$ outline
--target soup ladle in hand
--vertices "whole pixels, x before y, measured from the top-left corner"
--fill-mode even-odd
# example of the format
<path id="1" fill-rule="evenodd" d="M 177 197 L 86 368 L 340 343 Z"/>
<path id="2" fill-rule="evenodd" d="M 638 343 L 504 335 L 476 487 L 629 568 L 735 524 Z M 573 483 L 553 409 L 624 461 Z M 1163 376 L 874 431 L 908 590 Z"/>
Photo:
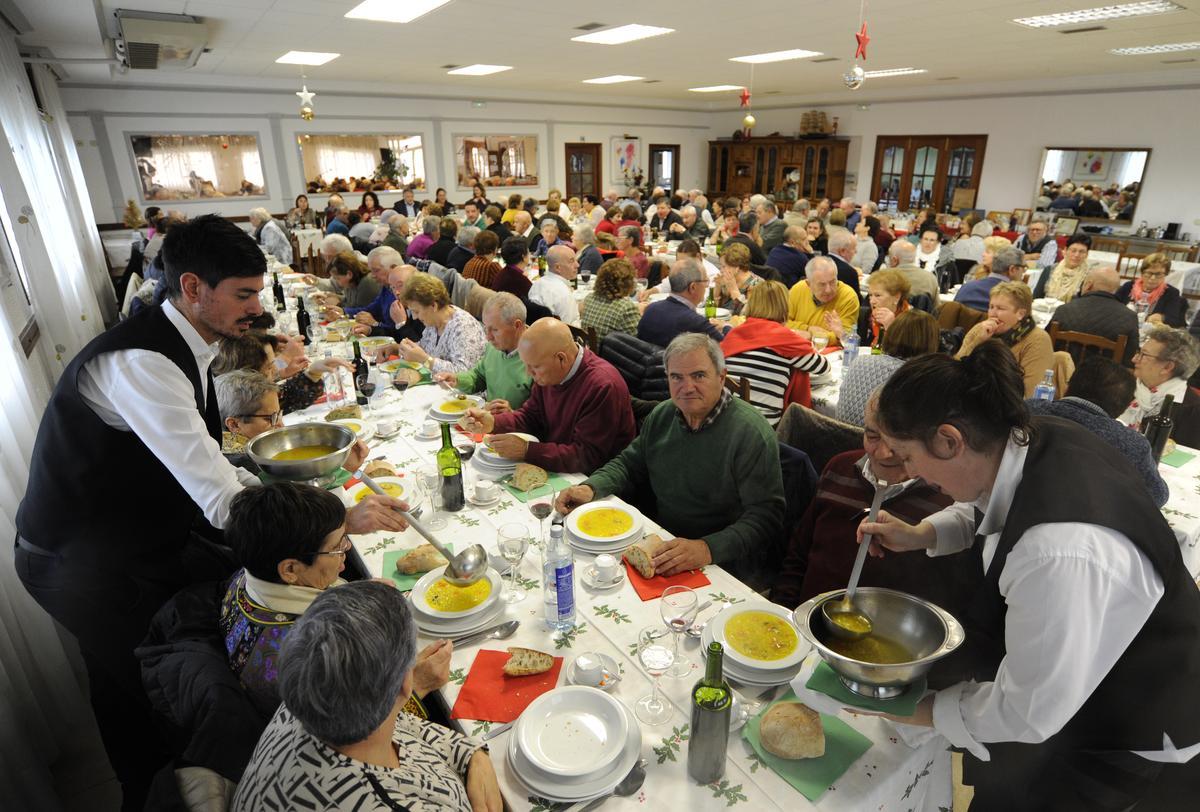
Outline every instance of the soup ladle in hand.
<path id="1" fill-rule="evenodd" d="M 822 612 L 830 632 L 836 637 L 848 640 L 859 640 L 873 632 L 873 625 L 869 616 L 854 606 L 853 601 L 872 536 L 868 533 L 863 538 L 857 553 L 846 591 L 840 600 L 831 598 L 822 605 Z M 876 487 L 867 521 L 876 522 L 883 497 L 886 488 Z"/>

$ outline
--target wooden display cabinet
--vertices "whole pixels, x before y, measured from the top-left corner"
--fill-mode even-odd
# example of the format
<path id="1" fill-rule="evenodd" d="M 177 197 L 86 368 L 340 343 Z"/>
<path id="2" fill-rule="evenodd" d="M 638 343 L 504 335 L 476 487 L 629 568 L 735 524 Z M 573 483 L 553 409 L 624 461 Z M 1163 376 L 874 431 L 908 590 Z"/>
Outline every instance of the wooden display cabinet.
<path id="1" fill-rule="evenodd" d="M 708 192 L 710 197 L 715 195 L 736 196 L 751 193 L 773 194 L 777 203 L 785 205 L 804 196 L 814 205 L 825 196 L 835 201 L 843 197 L 848 150 L 848 140 L 832 138 L 753 137 L 745 141 L 719 140 L 709 142 Z"/>

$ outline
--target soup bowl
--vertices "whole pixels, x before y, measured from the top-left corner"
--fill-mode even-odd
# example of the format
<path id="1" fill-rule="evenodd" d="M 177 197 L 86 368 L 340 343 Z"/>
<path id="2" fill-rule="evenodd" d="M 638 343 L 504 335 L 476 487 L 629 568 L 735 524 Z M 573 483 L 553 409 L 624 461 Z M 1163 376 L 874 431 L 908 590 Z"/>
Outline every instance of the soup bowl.
<path id="1" fill-rule="evenodd" d="M 899 644 L 912 656 L 905 662 L 886 664 L 864 662 L 839 653 L 829 646 L 836 642 L 825 621 L 821 606 L 828 601 L 841 601 L 845 590 L 830 591 L 814 597 L 797 607 L 792 614 L 794 624 L 848 689 L 860 695 L 877 699 L 893 698 L 904 693 L 910 685 L 918 681 L 932 668 L 933 664 L 959 647 L 966 637 L 963 627 L 951 614 L 932 603 L 906 593 L 880 587 L 860 587 L 855 592 L 854 601 L 856 608 L 871 618 L 874 634 Z"/>
<path id="2" fill-rule="evenodd" d="M 254 437 L 245 447 L 249 456 L 265 473 L 280 479 L 294 481 L 318 480 L 331 474 L 342 466 L 356 440 L 356 433 L 347 426 L 328 422 L 310 422 L 276 428 Z M 294 460 L 279 460 L 275 458 L 281 453 L 306 446 L 320 446 L 333 447 L 336 451 L 308 459 Z"/>

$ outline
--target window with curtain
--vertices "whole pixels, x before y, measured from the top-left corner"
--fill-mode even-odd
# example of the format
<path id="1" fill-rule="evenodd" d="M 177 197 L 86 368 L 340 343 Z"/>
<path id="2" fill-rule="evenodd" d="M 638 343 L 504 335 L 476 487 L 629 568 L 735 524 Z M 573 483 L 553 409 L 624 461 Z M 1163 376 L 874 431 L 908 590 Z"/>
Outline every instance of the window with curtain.
<path id="1" fill-rule="evenodd" d="M 311 193 L 399 189 L 411 187 L 418 192 L 426 189 L 423 142 L 420 135 L 388 134 L 311 134 L 298 135 L 297 142 L 301 152 L 307 191 Z"/>
<path id="2" fill-rule="evenodd" d="M 264 196 L 266 192 L 257 136 L 247 134 L 213 135 L 181 134 L 137 135 L 129 136 L 144 201 L 162 201 L 241 196 Z"/>
<path id="3" fill-rule="evenodd" d="M 506 136 L 455 136 L 455 145 L 458 189 L 468 191 L 476 181 L 486 186 L 536 186 L 538 182 L 537 173 L 537 137 L 532 135 L 510 135 Z"/>

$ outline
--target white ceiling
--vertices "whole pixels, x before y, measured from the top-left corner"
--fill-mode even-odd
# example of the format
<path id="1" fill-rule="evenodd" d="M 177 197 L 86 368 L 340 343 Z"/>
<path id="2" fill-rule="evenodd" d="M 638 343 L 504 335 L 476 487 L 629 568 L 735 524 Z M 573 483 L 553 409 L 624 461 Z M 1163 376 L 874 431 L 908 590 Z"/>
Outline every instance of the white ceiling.
<path id="1" fill-rule="evenodd" d="M 112 14 L 117 8 L 193 14 L 208 22 L 210 50 L 190 72 L 130 71 L 122 76 L 106 66 L 71 64 L 65 70 L 70 83 L 291 86 L 303 69 L 273 61 L 288 50 L 335 51 L 343 55 L 326 65 L 306 69 L 310 87 L 396 89 L 433 95 L 533 99 L 544 93 L 585 103 L 622 101 L 703 110 L 737 107 L 736 93 L 700 94 L 687 92 L 689 87 L 720 84 L 753 85 L 755 107 L 803 102 L 850 103 L 874 100 L 1112 88 L 1200 86 L 1200 61 L 1164 65 L 1164 59 L 1200 59 L 1200 52 L 1124 57 L 1107 53 L 1113 48 L 1200 40 L 1200 12 L 1190 9 L 1167 15 L 1106 22 L 1104 31 L 1068 35 L 1052 30 L 1032 30 L 1009 22 L 1013 17 L 1094 7 L 1110 0 L 908 0 L 904 3 L 867 3 L 870 41 L 866 69 L 927 68 L 925 75 L 871 80 L 857 94 L 843 87 L 841 76 L 853 62 L 859 3 L 816 0 L 759 0 L 749 3 L 674 0 L 647 5 L 643 0 L 605 0 L 593 3 L 523 3 L 518 0 L 457 0 L 407 25 L 350 20 L 342 17 L 358 0 L 8 0 L 16 3 L 33 28 L 20 41 L 62 58 L 109 56 L 105 38 L 114 27 Z M 632 22 L 676 28 L 673 34 L 615 47 L 571 42 L 578 26 L 596 22 L 608 27 Z M 730 57 L 793 48 L 820 51 L 839 60 L 820 64 L 802 60 L 754 66 L 727 61 Z M 514 70 L 485 77 L 453 77 L 441 66 L 477 63 L 513 65 Z M 640 75 L 655 81 L 599 86 L 581 84 L 582 80 L 616 73 Z"/>

